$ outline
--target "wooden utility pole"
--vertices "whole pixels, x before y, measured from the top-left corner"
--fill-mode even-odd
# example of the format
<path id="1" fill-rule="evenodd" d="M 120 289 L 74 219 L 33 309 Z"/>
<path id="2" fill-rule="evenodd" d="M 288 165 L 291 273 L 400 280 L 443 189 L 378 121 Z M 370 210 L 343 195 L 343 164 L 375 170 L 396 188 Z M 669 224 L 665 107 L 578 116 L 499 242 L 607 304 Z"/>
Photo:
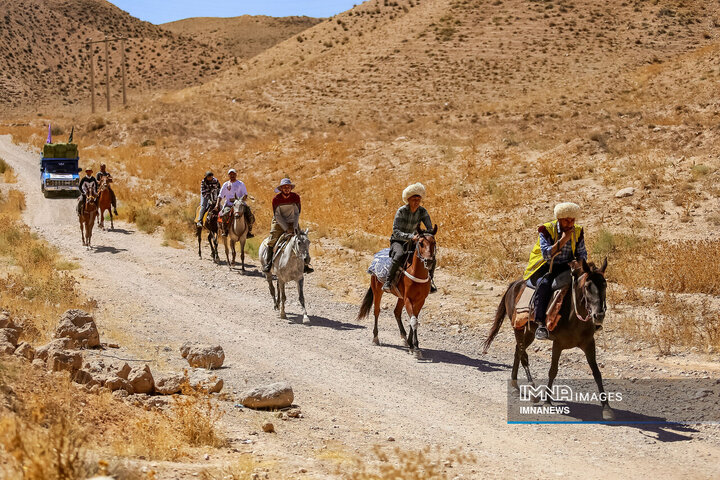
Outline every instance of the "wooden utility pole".
<path id="1" fill-rule="evenodd" d="M 94 51 L 92 45 L 90 45 L 90 72 L 91 94 L 91 105 L 92 113 L 96 113 L 95 98 L 95 90 L 94 67 Z"/>
<path id="2" fill-rule="evenodd" d="M 126 92 L 126 74 L 125 70 L 126 66 L 125 65 L 126 61 L 125 50 L 125 38 L 121 38 L 121 55 L 122 61 L 121 65 L 122 87 L 123 103 L 124 107 L 127 103 Z"/>
<path id="3" fill-rule="evenodd" d="M 109 41 L 106 36 L 104 40 L 105 44 L 105 55 L 106 61 L 105 65 L 106 79 L 106 95 L 107 111 L 109 112 L 111 108 L 110 105 L 110 95 L 109 74 L 109 70 L 110 66 L 109 59 L 109 51 L 108 49 Z"/>
<path id="4" fill-rule="evenodd" d="M 95 91 L 94 68 L 94 54 L 93 45 L 99 43 L 105 43 L 105 56 L 106 90 L 106 104 L 108 113 L 111 109 L 110 104 L 110 83 L 109 72 L 110 68 L 109 55 L 109 42 L 121 41 L 121 49 L 122 63 L 121 67 L 122 85 L 123 105 L 127 105 L 126 84 L 126 70 L 125 65 L 126 61 L 125 50 L 125 43 L 126 37 L 110 38 L 106 36 L 103 40 L 88 42 L 86 43 L 90 49 L 91 63 L 90 67 L 91 95 L 91 100 L 92 112 L 95 113 Z"/>

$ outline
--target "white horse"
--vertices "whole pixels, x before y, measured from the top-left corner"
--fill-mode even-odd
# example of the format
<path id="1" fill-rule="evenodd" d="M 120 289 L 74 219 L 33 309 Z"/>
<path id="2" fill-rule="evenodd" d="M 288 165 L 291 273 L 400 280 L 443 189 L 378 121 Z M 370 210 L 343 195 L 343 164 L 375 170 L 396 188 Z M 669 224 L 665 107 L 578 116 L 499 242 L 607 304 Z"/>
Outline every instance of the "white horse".
<path id="1" fill-rule="evenodd" d="M 281 319 L 287 319 L 285 308 L 286 297 L 285 290 L 285 284 L 293 281 L 297 282 L 299 298 L 303 314 L 303 323 L 310 322 L 305 306 L 304 292 L 303 288 L 304 282 L 303 276 L 305 264 L 305 260 L 309 255 L 310 241 L 307 234 L 308 230 L 300 230 L 289 238 L 284 234 L 278 241 L 276 248 L 283 248 L 280 252 L 274 255 L 271 271 L 265 274 L 274 303 L 274 308 L 281 311 L 279 315 Z M 264 267 L 268 247 L 266 238 L 259 247 L 259 256 Z M 277 277 L 277 296 L 272 277 L 274 272 Z M 288 242 L 282 247 L 284 241 Z"/>
<path id="2" fill-rule="evenodd" d="M 232 269 L 236 262 L 236 243 L 240 242 L 241 270 L 245 273 L 245 266 L 244 262 L 245 254 L 244 250 L 249 228 L 245 220 L 245 209 L 249 207 L 245 202 L 247 196 L 243 196 L 241 200 L 235 197 L 230 216 L 229 235 L 221 237 L 224 244 L 228 267 Z M 230 249 L 232 252 L 232 261 L 230 258 Z M 229 240 L 229 246 L 228 243 L 228 236 Z"/>

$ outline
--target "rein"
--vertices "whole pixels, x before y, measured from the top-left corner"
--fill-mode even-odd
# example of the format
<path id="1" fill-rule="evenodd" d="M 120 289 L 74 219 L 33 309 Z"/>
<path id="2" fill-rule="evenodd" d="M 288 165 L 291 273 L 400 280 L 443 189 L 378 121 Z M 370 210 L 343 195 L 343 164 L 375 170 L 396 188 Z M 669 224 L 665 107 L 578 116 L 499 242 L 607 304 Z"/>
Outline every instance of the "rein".
<path id="1" fill-rule="evenodd" d="M 574 312 L 577 318 L 581 321 L 585 322 L 589 321 L 590 314 L 585 298 L 583 294 L 583 306 L 587 315 L 583 318 L 578 312 L 578 305 L 577 294 L 576 281 L 575 276 L 571 275 L 572 279 L 572 292 L 573 306 Z M 588 274 L 584 273 L 578 280 L 578 287 L 583 288 L 586 279 Z"/>
<path id="2" fill-rule="evenodd" d="M 415 256 L 422 262 L 424 269 L 429 270 L 427 264 L 435 259 L 424 258 L 420 253 L 418 247 L 416 243 L 414 251 Z M 427 278 L 423 279 L 418 278 L 409 273 L 408 273 L 407 269 L 403 269 L 403 274 L 408 278 L 414 282 L 423 284 L 428 282 L 430 279 L 429 271 Z"/>

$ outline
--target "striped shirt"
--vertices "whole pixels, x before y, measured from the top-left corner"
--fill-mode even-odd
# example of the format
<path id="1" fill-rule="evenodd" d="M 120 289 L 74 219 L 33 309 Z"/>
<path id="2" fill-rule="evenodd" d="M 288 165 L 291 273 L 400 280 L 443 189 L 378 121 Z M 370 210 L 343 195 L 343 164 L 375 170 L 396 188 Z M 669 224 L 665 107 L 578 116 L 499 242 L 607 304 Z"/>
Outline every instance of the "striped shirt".
<path id="1" fill-rule="evenodd" d="M 396 213 L 393 224 L 393 231 L 391 237 L 391 241 L 397 241 L 406 242 L 411 240 L 415 234 L 416 228 L 422 223 L 428 231 L 433 228 L 429 214 L 425 208 L 421 206 L 413 213 L 407 203 L 399 208 Z"/>

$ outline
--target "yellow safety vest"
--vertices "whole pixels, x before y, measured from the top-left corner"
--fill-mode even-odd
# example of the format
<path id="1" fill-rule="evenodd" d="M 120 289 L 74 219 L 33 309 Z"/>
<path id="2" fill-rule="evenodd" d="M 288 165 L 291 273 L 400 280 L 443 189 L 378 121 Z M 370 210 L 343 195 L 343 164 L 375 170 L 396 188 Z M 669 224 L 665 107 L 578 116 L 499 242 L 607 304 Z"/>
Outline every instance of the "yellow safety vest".
<path id="1" fill-rule="evenodd" d="M 530 255 L 528 265 L 523 276 L 523 280 L 529 279 L 540 267 L 546 263 L 545 259 L 543 258 L 540 246 L 540 239 L 538 234 L 538 239 Z M 554 220 L 543 225 L 550 234 L 554 244 L 557 240 L 558 235 L 557 228 L 557 220 Z M 578 225 L 575 225 L 571 240 L 571 245 L 573 256 L 575 253 L 576 244 L 582 231 L 582 227 Z"/>

